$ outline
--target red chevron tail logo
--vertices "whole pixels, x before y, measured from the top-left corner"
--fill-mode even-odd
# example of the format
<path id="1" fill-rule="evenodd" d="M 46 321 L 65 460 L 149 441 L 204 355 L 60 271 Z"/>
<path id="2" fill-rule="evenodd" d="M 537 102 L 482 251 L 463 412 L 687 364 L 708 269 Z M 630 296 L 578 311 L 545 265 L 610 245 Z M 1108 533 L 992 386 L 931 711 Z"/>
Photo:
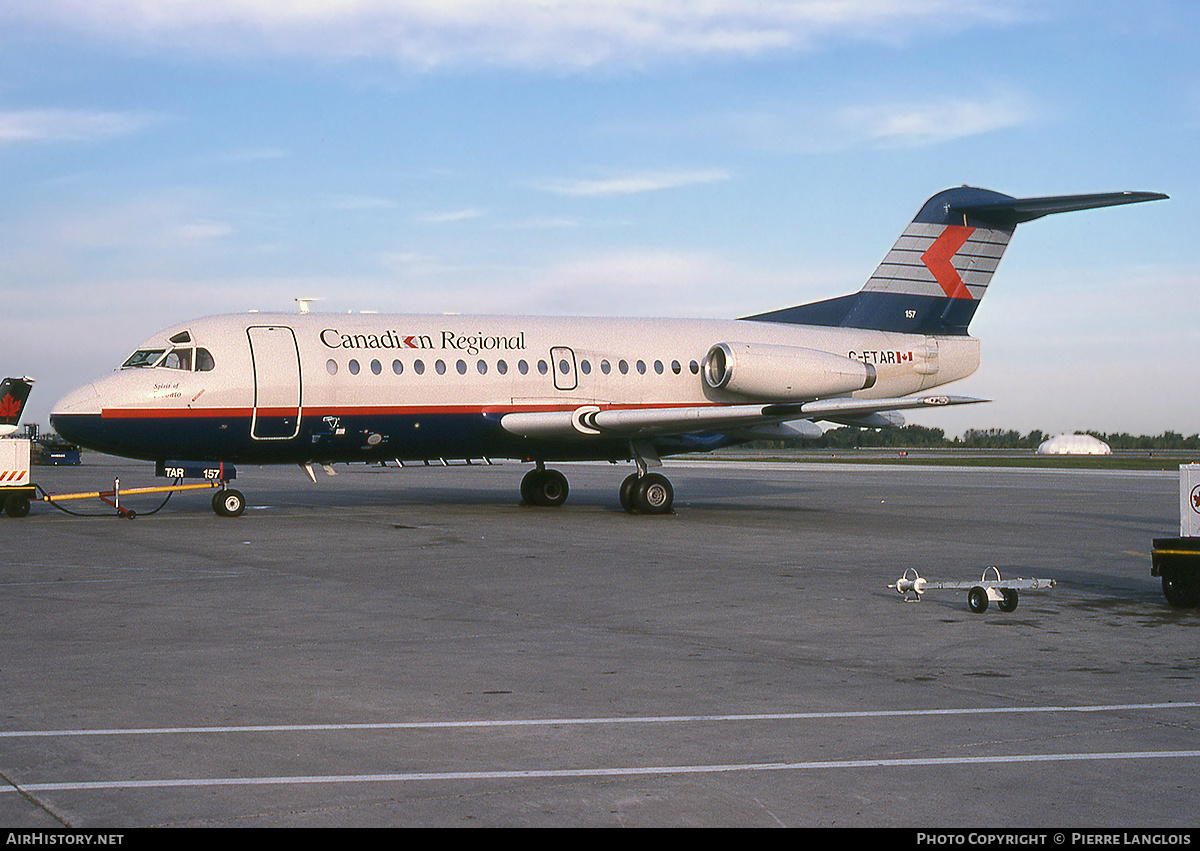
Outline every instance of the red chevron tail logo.
<path id="1" fill-rule="evenodd" d="M 952 262 L 953 258 L 974 232 L 976 228 L 958 225 L 946 226 L 943 232 L 921 256 L 922 261 L 931 272 L 947 296 L 953 298 L 973 299 Z"/>

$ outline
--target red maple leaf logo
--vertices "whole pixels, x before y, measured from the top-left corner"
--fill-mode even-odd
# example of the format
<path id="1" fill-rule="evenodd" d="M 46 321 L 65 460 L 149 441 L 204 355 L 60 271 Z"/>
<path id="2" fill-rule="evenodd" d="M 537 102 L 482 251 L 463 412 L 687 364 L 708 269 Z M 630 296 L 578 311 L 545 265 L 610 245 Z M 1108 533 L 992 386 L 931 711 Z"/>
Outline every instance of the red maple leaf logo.
<path id="1" fill-rule="evenodd" d="M 21 411 L 21 404 L 11 394 L 7 394 L 2 398 L 0 398 L 0 419 L 8 419 L 15 418 Z"/>

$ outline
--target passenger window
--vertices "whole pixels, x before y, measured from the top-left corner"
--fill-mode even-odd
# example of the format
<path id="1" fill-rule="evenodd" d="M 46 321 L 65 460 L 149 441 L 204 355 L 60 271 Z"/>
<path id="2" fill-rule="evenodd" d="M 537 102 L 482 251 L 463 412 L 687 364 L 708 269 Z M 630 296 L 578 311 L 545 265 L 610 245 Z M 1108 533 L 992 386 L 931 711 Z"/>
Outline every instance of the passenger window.
<path id="1" fill-rule="evenodd" d="M 423 361 L 418 359 L 414 363 L 413 368 L 417 375 L 423 375 L 425 368 Z"/>
<path id="2" fill-rule="evenodd" d="M 547 374 L 549 368 L 547 362 L 544 360 L 539 360 L 537 365 L 539 373 L 543 375 Z"/>
<path id="3" fill-rule="evenodd" d="M 520 360 L 518 363 L 518 369 L 521 374 L 524 375 L 528 374 L 529 368 L 527 362 L 524 360 Z"/>
<path id="4" fill-rule="evenodd" d="M 610 362 L 606 360 L 602 360 L 600 367 L 603 374 L 606 375 L 610 374 L 611 368 Z"/>
<path id="5" fill-rule="evenodd" d="M 620 372 L 623 376 L 628 373 L 629 369 L 628 363 L 624 360 L 620 360 L 618 366 Z"/>
<path id="6" fill-rule="evenodd" d="M 446 363 L 442 360 L 437 360 L 435 363 L 435 368 L 436 372 L 440 375 L 444 375 L 446 371 Z"/>
<path id="7" fill-rule="evenodd" d="M 484 375 L 487 373 L 488 369 L 487 363 L 483 360 L 479 360 L 477 363 L 477 370 L 480 375 Z"/>
<path id="8" fill-rule="evenodd" d="M 637 370 L 639 374 L 645 374 L 646 370 L 646 365 L 644 361 L 638 360 L 636 364 Z"/>
<path id="9" fill-rule="evenodd" d="M 692 374 L 697 375 L 699 374 L 699 365 L 697 361 L 693 360 L 689 364 L 689 369 Z"/>
<path id="10" fill-rule="evenodd" d="M 507 363 L 503 360 L 499 360 L 497 364 L 497 371 L 502 375 L 506 374 L 508 369 Z"/>
<path id="11" fill-rule="evenodd" d="M 580 368 L 582 373 L 586 375 L 591 373 L 591 363 L 585 359 L 581 361 Z"/>
<path id="12" fill-rule="evenodd" d="M 360 371 L 360 366 L 357 360 L 351 359 L 348 365 L 349 372 L 353 375 L 358 375 Z"/>
<path id="13" fill-rule="evenodd" d="M 326 365 L 326 370 L 329 375 L 334 376 L 338 373 L 338 365 L 336 361 L 332 359 L 328 359 Z"/>
<path id="14" fill-rule="evenodd" d="M 671 363 L 671 369 L 675 375 L 680 375 L 682 371 L 681 363 L 677 360 L 673 360 Z"/>
<path id="15" fill-rule="evenodd" d="M 465 375 L 467 371 L 467 367 L 466 362 L 461 359 L 457 361 L 456 366 L 457 372 L 461 375 Z"/>
<path id="16" fill-rule="evenodd" d="M 380 375 L 382 371 L 382 366 L 379 360 L 372 360 L 370 366 L 371 370 L 374 375 Z"/>
<path id="17" fill-rule="evenodd" d="M 403 366 L 402 362 L 398 360 L 394 360 L 392 366 L 393 373 L 400 376 L 403 372 Z"/>
<path id="18" fill-rule="evenodd" d="M 654 361 L 654 369 L 657 374 L 661 375 L 664 371 L 664 366 L 662 362 L 658 360 Z"/>

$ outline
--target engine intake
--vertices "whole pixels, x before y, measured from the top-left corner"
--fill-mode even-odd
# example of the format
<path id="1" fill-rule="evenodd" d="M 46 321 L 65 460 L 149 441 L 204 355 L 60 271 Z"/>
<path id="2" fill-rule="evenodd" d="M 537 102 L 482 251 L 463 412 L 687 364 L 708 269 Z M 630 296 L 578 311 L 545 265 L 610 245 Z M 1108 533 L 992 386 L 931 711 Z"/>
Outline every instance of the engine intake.
<path id="1" fill-rule="evenodd" d="M 801 347 L 725 342 L 713 346 L 706 355 L 703 366 L 704 380 L 709 387 L 753 398 L 797 400 L 821 398 L 871 388 L 876 382 L 876 371 L 872 365 L 823 351 Z"/>

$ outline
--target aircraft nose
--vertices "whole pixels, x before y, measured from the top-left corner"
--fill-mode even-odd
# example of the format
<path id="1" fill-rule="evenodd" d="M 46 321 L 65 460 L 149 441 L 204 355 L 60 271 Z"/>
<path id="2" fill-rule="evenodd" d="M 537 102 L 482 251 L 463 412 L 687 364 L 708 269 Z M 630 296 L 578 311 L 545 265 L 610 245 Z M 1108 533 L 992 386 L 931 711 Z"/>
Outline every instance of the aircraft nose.
<path id="1" fill-rule="evenodd" d="M 100 402 L 100 396 L 94 384 L 90 383 L 72 391 L 59 400 L 53 407 L 51 413 L 52 418 L 57 415 L 92 414 L 97 414 L 101 413 Z"/>
<path id="2" fill-rule="evenodd" d="M 83 445 L 89 442 L 89 422 L 98 419 L 101 412 L 100 396 L 94 384 L 89 383 L 67 394 L 52 407 L 50 418 L 51 426 L 60 436 L 69 441 Z"/>

